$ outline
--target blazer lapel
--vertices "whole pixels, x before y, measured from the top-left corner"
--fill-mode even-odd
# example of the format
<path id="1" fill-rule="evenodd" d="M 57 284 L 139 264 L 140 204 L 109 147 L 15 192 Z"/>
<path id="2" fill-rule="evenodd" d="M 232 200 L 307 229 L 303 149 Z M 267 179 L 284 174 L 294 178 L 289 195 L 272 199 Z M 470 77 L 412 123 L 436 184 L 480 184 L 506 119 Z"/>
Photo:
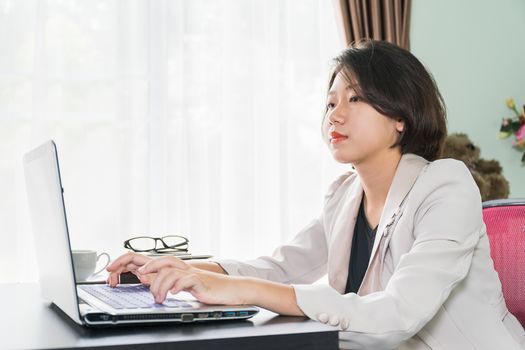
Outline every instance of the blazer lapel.
<path id="1" fill-rule="evenodd" d="M 371 254 L 367 271 L 363 279 L 359 294 L 365 291 L 369 292 L 377 289 L 378 283 L 378 275 L 380 267 L 380 263 L 378 255 L 379 249 L 385 239 L 387 234 L 389 234 L 388 229 L 395 221 L 402 203 L 414 184 L 421 171 L 429 162 L 423 158 L 413 154 L 406 154 L 402 156 L 397 168 L 384 205 Z"/>
<path id="2" fill-rule="evenodd" d="M 335 215 L 336 219 L 331 230 L 333 233 L 330 242 L 328 261 L 328 270 L 329 284 L 341 294 L 345 291 L 348 273 L 348 268 L 354 228 L 357 216 L 363 193 L 362 185 L 357 177 L 355 182 L 350 186 L 342 199 Z"/>
<path id="3" fill-rule="evenodd" d="M 377 254 L 379 244 L 386 232 L 386 228 L 394 222 L 395 216 L 397 210 L 417 179 L 421 170 L 428 162 L 424 158 L 411 154 L 406 154 L 402 156 L 397 168 L 384 205 L 380 219 L 369 263 L 369 267 L 373 257 Z"/>

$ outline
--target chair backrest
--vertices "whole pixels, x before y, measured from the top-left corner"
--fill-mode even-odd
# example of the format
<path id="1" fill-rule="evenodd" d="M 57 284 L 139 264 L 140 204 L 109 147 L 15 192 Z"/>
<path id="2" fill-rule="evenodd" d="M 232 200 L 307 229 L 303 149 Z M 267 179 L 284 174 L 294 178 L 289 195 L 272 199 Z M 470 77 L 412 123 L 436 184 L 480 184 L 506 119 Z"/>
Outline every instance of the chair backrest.
<path id="1" fill-rule="evenodd" d="M 491 248 L 491 256 L 494 262 L 495 268 L 499 275 L 502 286 L 504 297 L 508 308 L 511 313 L 516 316 L 525 328 L 525 199 L 505 199 L 489 201 L 483 203 L 483 218 L 486 226 Z"/>

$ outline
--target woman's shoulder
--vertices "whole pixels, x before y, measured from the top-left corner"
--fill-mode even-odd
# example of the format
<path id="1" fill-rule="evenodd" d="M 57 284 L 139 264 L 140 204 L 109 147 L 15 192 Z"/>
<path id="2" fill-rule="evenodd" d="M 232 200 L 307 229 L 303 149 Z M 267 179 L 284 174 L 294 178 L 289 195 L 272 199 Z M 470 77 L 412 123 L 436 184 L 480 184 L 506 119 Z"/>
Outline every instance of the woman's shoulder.
<path id="1" fill-rule="evenodd" d="M 428 163 L 428 165 L 421 175 L 417 182 L 420 183 L 418 187 L 427 189 L 425 190 L 431 193 L 436 192 L 444 194 L 459 194 L 466 195 L 470 198 L 479 197 L 479 190 L 469 170 L 463 162 L 453 159 L 439 159 Z"/>
<path id="2" fill-rule="evenodd" d="M 467 182 L 469 183 L 473 182 L 473 178 L 469 170 L 464 163 L 458 160 L 449 158 L 444 158 L 429 162 L 426 172 L 426 176 L 436 177 L 436 180 L 450 181 L 450 180 Z"/>
<path id="3" fill-rule="evenodd" d="M 478 238 L 482 222 L 482 203 L 479 190 L 469 170 L 463 162 L 452 159 L 440 159 L 428 163 L 414 185 L 407 203 L 407 213 L 411 213 L 415 224 L 422 224 L 419 229 L 415 231 L 431 233 L 438 236 L 442 233 L 447 232 L 454 233 L 453 237 L 459 241 L 463 240 L 472 233 L 473 240 Z"/>

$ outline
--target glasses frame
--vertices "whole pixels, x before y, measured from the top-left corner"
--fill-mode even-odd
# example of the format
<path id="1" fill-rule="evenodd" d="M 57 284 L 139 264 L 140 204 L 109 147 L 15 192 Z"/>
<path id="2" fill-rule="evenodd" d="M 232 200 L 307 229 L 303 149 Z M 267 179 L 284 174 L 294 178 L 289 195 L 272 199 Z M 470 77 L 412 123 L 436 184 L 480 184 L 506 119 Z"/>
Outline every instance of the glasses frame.
<path id="1" fill-rule="evenodd" d="M 161 237 L 141 236 L 133 237 L 124 241 L 124 248 L 131 250 L 134 252 L 142 253 L 147 252 L 163 253 L 172 252 L 188 252 L 188 247 L 189 241 L 186 237 L 178 235 L 168 235 Z M 141 239 L 139 238 L 144 238 L 151 239 L 155 241 L 155 248 L 151 249 L 137 249 L 133 248 L 130 242 L 136 239 Z M 169 245 L 163 240 L 168 237 L 173 237 L 182 238 L 183 242 L 173 245 Z M 157 249 L 157 241 L 160 241 L 164 247 L 158 248 Z M 180 247 L 184 246 L 184 248 Z"/>

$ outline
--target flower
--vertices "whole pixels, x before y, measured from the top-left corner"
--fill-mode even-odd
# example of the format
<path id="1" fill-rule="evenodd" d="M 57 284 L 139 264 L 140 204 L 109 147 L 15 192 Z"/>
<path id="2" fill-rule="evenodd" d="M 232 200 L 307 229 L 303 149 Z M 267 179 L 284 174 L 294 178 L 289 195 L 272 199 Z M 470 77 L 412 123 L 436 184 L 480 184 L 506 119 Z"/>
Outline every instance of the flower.
<path id="1" fill-rule="evenodd" d="M 523 111 L 520 113 L 517 109 L 514 100 L 510 97 L 506 102 L 507 107 L 513 111 L 516 117 L 508 118 L 503 118 L 500 128 L 499 137 L 502 139 L 507 138 L 513 134 L 515 134 L 515 140 L 512 144 L 513 147 L 519 150 L 525 150 L 525 106 L 523 106 Z M 521 161 L 525 164 L 525 153 L 524 151 Z"/>
<path id="2" fill-rule="evenodd" d="M 513 145 L 517 147 L 524 147 L 525 145 L 525 124 L 523 125 L 521 125 L 521 126 L 518 130 L 515 135 L 516 136 L 516 140 Z"/>

